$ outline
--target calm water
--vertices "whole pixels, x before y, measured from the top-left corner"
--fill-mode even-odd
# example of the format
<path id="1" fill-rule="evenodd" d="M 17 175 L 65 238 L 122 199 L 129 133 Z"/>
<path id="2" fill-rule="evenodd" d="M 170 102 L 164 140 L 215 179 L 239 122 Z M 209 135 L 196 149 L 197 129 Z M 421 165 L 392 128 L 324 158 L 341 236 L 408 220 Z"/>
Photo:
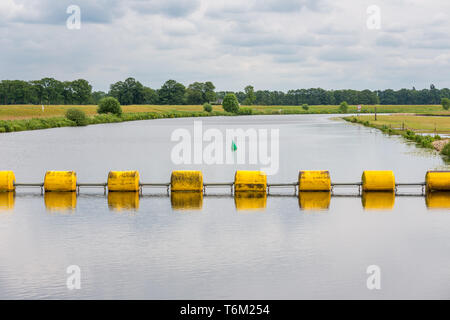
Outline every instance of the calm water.
<path id="1" fill-rule="evenodd" d="M 103 189 L 83 190 L 79 196 L 40 194 L 39 190 L 19 189 L 15 197 L 0 194 L 0 298 L 108 298 L 169 299 L 188 298 L 201 299 L 396 298 L 450 298 L 450 196 L 441 193 L 432 197 L 406 196 L 393 198 L 388 195 L 357 197 L 322 196 L 303 194 L 300 198 L 289 195 L 293 190 L 279 190 L 284 196 L 235 200 L 227 190 L 213 190 L 203 197 L 195 195 L 169 196 L 162 190 L 144 190 L 144 196 L 103 194 Z M 14 170 L 18 182 L 42 182 L 46 170 L 76 170 L 79 182 L 105 182 L 109 170 L 140 170 L 141 182 L 168 182 L 173 169 L 202 169 L 206 182 L 227 182 L 233 180 L 235 169 L 259 170 L 260 165 L 172 165 L 170 154 L 175 143 L 170 141 L 171 133 L 178 128 L 192 129 L 194 119 L 167 119 L 4 134 L 0 134 L 0 170 Z M 422 182 L 428 169 L 449 169 L 438 155 L 417 148 L 396 137 L 388 137 L 373 129 L 328 119 L 330 115 L 195 118 L 203 122 L 204 129 L 213 128 L 278 128 L 280 132 L 280 168 L 277 174 L 268 177 L 269 182 L 295 182 L 300 169 L 328 169 L 335 182 L 359 181 L 363 170 L 393 170 L 398 182 Z M 81 269 L 81 289 L 71 291 L 66 288 L 66 267 L 77 264 Z M 368 290 L 366 268 L 375 264 L 381 268 L 381 290 Z M 355 190 L 349 189 L 338 193 L 355 194 Z"/>

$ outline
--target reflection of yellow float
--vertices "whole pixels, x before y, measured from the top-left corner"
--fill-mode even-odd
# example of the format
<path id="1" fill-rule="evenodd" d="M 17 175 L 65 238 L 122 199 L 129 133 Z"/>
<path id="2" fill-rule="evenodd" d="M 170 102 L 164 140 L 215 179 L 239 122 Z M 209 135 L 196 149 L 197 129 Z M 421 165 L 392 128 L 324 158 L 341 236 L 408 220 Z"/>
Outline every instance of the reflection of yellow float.
<path id="1" fill-rule="evenodd" d="M 15 200 L 15 193 L 13 192 L 0 192 L 0 211 L 6 211 L 11 210 L 14 208 Z"/>
<path id="2" fill-rule="evenodd" d="M 75 192 L 46 192 L 44 195 L 44 200 L 47 211 L 56 211 L 61 212 L 74 210 L 76 207 L 77 197 Z"/>
<path id="3" fill-rule="evenodd" d="M 322 192 L 299 192 L 299 205 L 301 209 L 306 210 L 325 210 L 329 208 L 331 197 L 331 192 L 326 192 L 320 191 Z"/>
<path id="4" fill-rule="evenodd" d="M 125 210 L 135 210 L 139 209 L 139 192 L 108 192 L 108 207 L 112 210 L 120 211 Z"/>
<path id="5" fill-rule="evenodd" d="M 201 192 L 175 191 L 171 193 L 171 205 L 173 210 L 197 210 L 202 209 L 203 199 L 203 193 Z"/>
<path id="6" fill-rule="evenodd" d="M 369 210 L 390 210 L 394 207 L 395 199 L 395 192 L 363 192 L 362 197 L 362 204 L 364 209 Z"/>
<path id="7" fill-rule="evenodd" d="M 426 197 L 426 202 L 427 208 L 432 209 L 450 209 L 450 192 L 446 191 L 448 192 L 440 191 L 442 192 L 427 192 Z"/>
<path id="8" fill-rule="evenodd" d="M 266 208 L 266 204 L 267 194 L 264 192 L 235 192 L 235 197 L 234 195 L 236 210 L 261 210 Z"/>

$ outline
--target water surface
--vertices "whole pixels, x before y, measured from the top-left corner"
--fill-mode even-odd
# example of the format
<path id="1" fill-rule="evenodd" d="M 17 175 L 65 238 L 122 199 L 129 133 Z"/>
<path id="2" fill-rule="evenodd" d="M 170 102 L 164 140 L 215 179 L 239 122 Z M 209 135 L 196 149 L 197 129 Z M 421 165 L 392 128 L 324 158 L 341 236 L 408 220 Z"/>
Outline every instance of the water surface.
<path id="1" fill-rule="evenodd" d="M 367 298 L 450 298 L 450 219 L 447 195 L 428 198 L 418 196 L 375 199 L 357 197 L 301 198 L 289 195 L 293 190 L 276 191 L 285 195 L 249 200 L 232 198 L 227 190 L 211 190 L 204 197 L 173 198 L 161 190 L 145 189 L 143 196 L 103 195 L 103 189 L 83 190 L 78 197 L 41 195 L 39 190 L 19 189 L 15 197 L 0 197 L 0 298 L 45 298 L 230 299 Z M 196 119 L 167 119 L 0 134 L 0 170 L 14 170 L 18 182 L 42 182 L 46 170 L 76 170 L 79 182 L 105 182 L 109 170 L 140 170 L 141 182 L 168 182 L 173 169 L 202 169 L 205 182 L 227 182 L 233 180 L 235 170 L 258 170 L 261 165 L 173 165 L 169 154 L 175 143 L 170 140 L 171 133 L 178 128 L 192 129 L 193 121 L 202 120 L 204 128 L 264 128 L 280 130 L 280 169 L 276 175 L 268 177 L 269 182 L 295 182 L 300 169 L 327 169 L 335 182 L 359 181 L 363 170 L 393 170 L 398 182 L 422 182 L 427 169 L 449 169 L 437 153 L 419 149 L 395 136 L 389 137 L 373 129 L 330 119 L 328 115 L 221 117 Z M 66 268 L 70 265 L 81 266 L 82 289 L 70 291 L 66 286 Z M 370 264 L 381 267 L 381 290 L 368 290 L 366 269 Z M 355 195 L 354 188 L 338 192 Z M 381 208 L 373 208 L 374 204 L 384 204 Z M 410 193 L 421 193 L 414 188 Z"/>

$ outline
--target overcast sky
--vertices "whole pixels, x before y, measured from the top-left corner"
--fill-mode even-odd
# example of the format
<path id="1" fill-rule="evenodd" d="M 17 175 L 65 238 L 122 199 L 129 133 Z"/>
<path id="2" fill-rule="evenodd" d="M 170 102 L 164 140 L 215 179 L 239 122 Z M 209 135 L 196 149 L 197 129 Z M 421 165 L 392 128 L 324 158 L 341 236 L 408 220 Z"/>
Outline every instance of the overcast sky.
<path id="1" fill-rule="evenodd" d="M 218 90 L 241 90 L 249 83 L 257 89 L 282 90 L 316 87 L 331 89 L 351 88 L 355 89 L 424 88 L 433 83 L 439 88 L 450 86 L 450 0 L 257 0 L 150 0 L 0 0 L 0 79 L 17 79 L 32 80 L 49 76 L 61 80 L 88 79 L 96 90 L 108 90 L 110 84 L 131 76 L 153 88 L 159 88 L 165 80 L 174 79 L 186 85 L 195 81 L 213 81 Z M 73 3 L 81 8 L 81 30 L 71 30 L 66 27 L 67 7 Z M 369 5 L 377 5 L 380 9 L 381 29 L 368 29 L 367 24 Z"/>

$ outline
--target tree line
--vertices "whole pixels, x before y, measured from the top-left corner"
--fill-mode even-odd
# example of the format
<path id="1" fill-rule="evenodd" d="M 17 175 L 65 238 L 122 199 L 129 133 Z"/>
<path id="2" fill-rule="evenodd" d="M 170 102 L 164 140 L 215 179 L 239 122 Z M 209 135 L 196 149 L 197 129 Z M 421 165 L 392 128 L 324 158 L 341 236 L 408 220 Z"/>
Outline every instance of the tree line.
<path id="1" fill-rule="evenodd" d="M 206 103 L 221 103 L 227 93 L 234 93 L 241 104 L 246 105 L 337 105 L 345 101 L 353 105 L 359 104 L 368 105 L 378 104 L 387 105 L 418 104 L 440 104 L 443 98 L 450 98 L 450 88 L 437 89 L 432 83 L 429 89 L 416 90 L 416 88 L 395 90 L 390 89 L 382 90 L 326 90 L 321 88 L 299 89 L 286 91 L 254 90 L 253 86 L 246 86 L 244 90 L 239 92 L 223 91 L 216 92 L 214 84 L 210 81 L 204 82 L 195 82 L 186 86 L 174 80 L 168 80 L 158 90 L 147 87 L 135 79 L 131 78 L 111 84 L 108 92 L 94 91 L 87 80 L 61 81 L 51 78 L 31 81 L 13 80 L 0 80 L 0 104 L 65 104 L 70 105 L 97 104 L 102 98 L 110 96 L 115 98 L 123 105 L 137 104 L 170 105 L 180 105 L 184 104 L 195 105 Z"/>

